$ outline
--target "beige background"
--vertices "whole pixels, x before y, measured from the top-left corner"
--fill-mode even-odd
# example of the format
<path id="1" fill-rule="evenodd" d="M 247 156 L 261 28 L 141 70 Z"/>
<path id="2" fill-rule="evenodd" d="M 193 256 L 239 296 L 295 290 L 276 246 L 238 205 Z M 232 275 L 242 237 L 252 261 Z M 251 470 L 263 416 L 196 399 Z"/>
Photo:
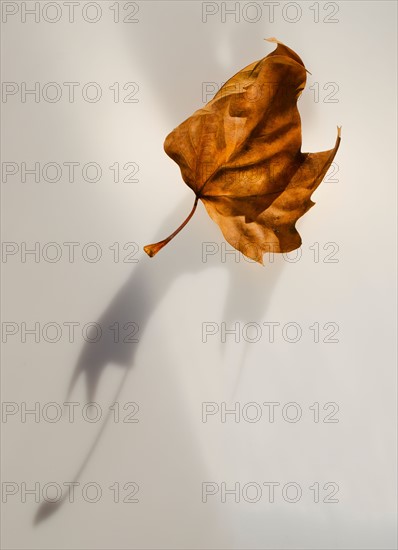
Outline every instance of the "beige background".
<path id="1" fill-rule="evenodd" d="M 17 83 L 79 82 L 76 102 L 22 101 L 19 92 L 2 103 L 2 162 L 31 163 L 98 162 L 104 173 L 99 183 L 86 182 L 79 174 L 71 184 L 65 171 L 56 184 L 13 176 L 2 184 L 2 241 L 18 243 L 18 252 L 3 259 L 2 320 L 16 323 L 19 331 L 3 345 L 2 402 L 17 404 L 17 413 L 2 418 L 2 482 L 16 483 L 19 491 L 2 505 L 2 546 L 11 549 L 275 548 L 374 549 L 395 548 L 395 443 L 394 296 L 395 242 L 396 2 L 338 2 L 337 24 L 322 22 L 330 8 L 319 2 L 320 22 L 315 24 L 310 2 L 298 2 L 302 17 L 295 23 L 282 19 L 284 2 L 275 8 L 275 22 L 270 22 L 264 7 L 258 22 L 250 23 L 243 18 L 248 2 L 238 4 L 241 21 L 230 15 L 223 24 L 220 11 L 202 23 L 202 2 L 139 2 L 138 23 L 113 22 L 112 2 L 100 2 L 103 17 L 95 24 L 84 21 L 80 5 L 71 24 L 65 6 L 59 23 L 22 21 L 20 10 L 2 25 L 2 80 Z M 299 53 L 311 74 L 300 102 L 304 152 L 328 149 L 334 145 L 337 124 L 342 124 L 342 144 L 337 156 L 337 182 L 324 182 L 314 196 L 317 205 L 297 224 L 304 241 L 301 260 L 293 264 L 280 257 L 262 267 L 218 253 L 202 262 L 203 242 L 223 243 L 221 233 L 201 206 L 185 230 L 154 259 L 147 258 L 141 247 L 168 235 L 188 214 L 194 197 L 180 178 L 178 167 L 163 153 L 163 141 L 168 132 L 202 105 L 202 82 L 223 82 L 241 68 L 273 50 L 263 39 L 274 35 Z M 219 414 L 202 423 L 202 402 L 257 404 L 298 402 L 304 412 L 301 421 L 290 424 L 279 415 L 273 424 L 265 416 L 257 422 L 221 422 Z M 268 503 L 266 489 L 260 502 L 221 502 L 219 494 L 202 503 L 202 482 L 257 484 L 297 482 L 304 491 L 299 503 L 287 503 L 278 492 L 274 503 Z M 284 341 L 279 330 L 273 344 L 265 334 L 256 344 L 213 336 L 202 344 L 202 323 L 267 323 L 299 323 L 304 334 L 297 344 Z M 76 422 L 21 419 L 22 404 L 63 403 L 76 365 L 90 376 L 79 378 L 69 399 L 78 403 Z M 43 507 L 30 496 L 22 503 L 21 485 L 72 482 L 80 469 L 75 502 Z M 138 423 L 83 421 L 81 411 L 87 401 L 95 401 L 105 414 L 116 397 L 122 409 L 125 402 L 139 403 Z M 58 343 L 21 339 L 21 324 L 79 322 L 72 344 L 64 330 Z M 58 242 L 64 252 L 59 262 L 22 260 L 19 247 Z M 112 345 L 108 326 L 129 321 L 139 323 L 139 343 Z M 314 503 L 309 486 L 316 481 L 339 483 L 338 504 Z M 339 323 L 338 344 L 314 343 L 310 324 Z M 338 423 L 313 422 L 310 407 L 314 402 L 339 404 Z M 114 103 L 109 85 L 138 82 L 138 103 Z M 114 183 L 109 166 L 115 163 L 138 163 L 137 183 Z M 111 484 L 137 482 L 139 503 L 114 503 Z M 115 243 L 138 243 L 137 263 L 114 262 L 110 247 Z M 98 322 L 107 334 L 96 344 L 85 343 L 79 331 L 88 322 Z M 99 82 L 104 96 L 95 104 L 83 100 L 80 91 L 86 82 Z M 97 504 L 84 501 L 80 488 L 87 482 L 98 483 L 103 493 Z M 102 260 L 91 264 L 80 255 L 84 244 L 96 241 L 102 250 Z M 324 244 L 338 243 L 337 263 L 324 263 Z M 337 103 L 325 103 L 324 84 L 338 83 Z M 78 242 L 75 262 L 69 263 L 63 242 Z M 315 263 L 311 247 L 318 241 L 322 260 Z M 321 100 L 315 103 L 313 86 L 319 82 Z M 120 1 L 121 15 L 133 9 Z M 102 425 L 103 430 L 86 461 Z"/>

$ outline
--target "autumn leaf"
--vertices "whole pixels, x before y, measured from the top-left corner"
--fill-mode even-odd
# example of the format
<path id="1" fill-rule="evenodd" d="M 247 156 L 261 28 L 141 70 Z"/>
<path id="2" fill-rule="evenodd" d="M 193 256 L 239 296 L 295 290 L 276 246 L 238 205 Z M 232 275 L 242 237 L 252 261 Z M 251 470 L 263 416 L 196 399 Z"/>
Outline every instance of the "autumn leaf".
<path id="1" fill-rule="evenodd" d="M 301 238 L 295 227 L 296 221 L 314 205 L 310 197 L 323 179 L 334 158 L 340 144 L 340 128 L 338 127 L 336 143 L 333 149 L 316 153 L 301 153 L 301 123 L 296 101 L 305 86 L 307 72 L 301 59 L 295 52 L 274 38 L 266 40 L 277 43 L 277 48 L 265 58 L 251 64 L 229 79 L 210 102 L 182 123 L 167 136 L 164 146 L 165 151 L 180 167 L 183 180 L 195 193 L 194 205 L 187 219 L 166 240 L 144 247 L 145 252 L 152 257 L 182 230 L 194 213 L 200 198 L 209 215 L 219 226 L 227 242 L 246 256 L 262 264 L 264 252 L 289 252 L 301 246 Z"/>

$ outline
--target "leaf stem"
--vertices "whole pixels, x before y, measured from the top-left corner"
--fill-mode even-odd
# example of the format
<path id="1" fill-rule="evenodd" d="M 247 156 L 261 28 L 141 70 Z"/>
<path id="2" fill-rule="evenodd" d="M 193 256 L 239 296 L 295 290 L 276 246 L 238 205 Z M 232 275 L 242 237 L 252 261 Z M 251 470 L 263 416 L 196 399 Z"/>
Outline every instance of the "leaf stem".
<path id="1" fill-rule="evenodd" d="M 158 252 L 174 238 L 185 226 L 189 222 L 193 215 L 196 209 L 199 198 L 200 197 L 196 196 L 193 207 L 190 213 L 183 223 L 167 238 L 157 243 L 144 246 L 144 251 L 151 257 L 155 256 Z"/>

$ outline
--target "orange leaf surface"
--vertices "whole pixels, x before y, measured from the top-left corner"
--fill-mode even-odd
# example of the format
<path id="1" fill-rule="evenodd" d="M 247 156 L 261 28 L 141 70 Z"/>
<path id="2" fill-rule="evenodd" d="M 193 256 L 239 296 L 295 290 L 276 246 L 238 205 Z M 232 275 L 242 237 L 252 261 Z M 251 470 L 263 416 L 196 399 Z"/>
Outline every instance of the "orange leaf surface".
<path id="1" fill-rule="evenodd" d="M 165 240 L 144 247 L 145 252 L 152 257 L 180 231 L 192 217 L 199 199 L 203 202 L 209 215 L 219 226 L 227 242 L 249 258 L 263 264 L 264 252 L 289 252 L 301 246 L 301 238 L 295 227 L 296 221 L 313 206 L 311 196 L 323 179 L 334 158 L 340 144 L 340 127 L 334 149 L 316 153 L 301 153 L 301 123 L 296 101 L 305 86 L 307 72 L 301 59 L 295 52 L 274 38 L 267 40 L 278 43 L 277 48 L 265 58 L 251 64 L 229 79 L 210 102 L 182 123 L 167 136 L 164 146 L 166 152 L 180 167 L 183 180 L 196 193 L 193 209 L 184 223 Z"/>

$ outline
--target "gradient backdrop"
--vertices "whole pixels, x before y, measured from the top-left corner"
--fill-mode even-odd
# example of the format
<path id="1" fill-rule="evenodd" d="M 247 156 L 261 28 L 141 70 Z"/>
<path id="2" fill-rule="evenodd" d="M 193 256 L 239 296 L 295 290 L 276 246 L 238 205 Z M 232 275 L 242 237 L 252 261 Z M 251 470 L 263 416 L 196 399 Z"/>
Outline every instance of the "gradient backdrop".
<path id="1" fill-rule="evenodd" d="M 387 1 L 295 2 L 108 1 L 88 2 L 1 2 L 2 13 L 2 333 L 2 546 L 10 549 L 396 549 L 395 470 L 396 387 L 395 366 L 395 299 L 396 3 Z M 297 253 L 265 259 L 264 267 L 247 261 L 227 245 L 201 204 L 187 228 L 154 259 L 147 258 L 142 246 L 168 236 L 188 214 L 194 197 L 180 177 L 178 166 L 163 153 L 164 137 L 195 110 L 201 107 L 232 74 L 275 49 L 262 39 L 273 35 L 299 53 L 311 73 L 300 101 L 304 151 L 317 152 L 334 146 L 337 125 L 342 125 L 342 143 L 331 170 L 313 197 L 317 205 L 297 224 L 304 243 Z"/>

